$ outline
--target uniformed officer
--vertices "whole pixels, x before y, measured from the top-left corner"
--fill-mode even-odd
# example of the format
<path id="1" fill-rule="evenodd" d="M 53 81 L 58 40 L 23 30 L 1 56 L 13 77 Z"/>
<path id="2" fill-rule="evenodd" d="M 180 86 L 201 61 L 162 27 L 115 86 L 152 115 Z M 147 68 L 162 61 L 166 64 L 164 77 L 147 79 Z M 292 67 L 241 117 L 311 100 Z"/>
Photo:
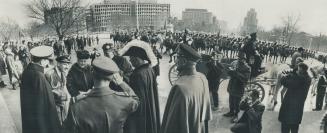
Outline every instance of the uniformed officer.
<path id="1" fill-rule="evenodd" d="M 44 69 L 48 66 L 49 62 L 49 58 L 53 53 L 52 47 L 46 46 L 40 46 L 33 48 L 30 52 L 32 56 L 32 62 L 27 66 L 22 75 L 22 79 L 20 96 L 21 102 L 22 126 L 22 133 L 60 133 L 60 124 L 56 109 L 56 107 L 51 85 L 49 83 L 46 79 L 44 73 Z"/>
<path id="2" fill-rule="evenodd" d="M 119 69 L 112 59 L 102 56 L 95 59 L 92 64 L 94 68 L 93 76 L 94 78 L 94 88 L 88 93 L 86 97 L 78 101 L 74 104 L 70 106 L 70 110 L 67 118 L 64 123 L 65 132 L 68 133 L 123 133 L 123 129 L 125 121 L 129 115 L 137 109 L 139 102 L 138 98 L 135 94 L 133 90 L 124 82 L 122 77 L 118 73 Z M 121 87 L 125 92 L 116 92 L 109 88 L 110 82 L 113 82 Z"/>
<path id="3" fill-rule="evenodd" d="M 193 48 L 185 44 L 181 44 L 179 47 L 177 59 L 177 69 L 179 72 L 180 76 L 171 90 L 168 99 L 163 118 L 162 125 L 160 133 L 208 133 L 208 122 L 212 117 L 209 91 L 208 82 L 204 75 L 196 71 L 195 64 L 201 57 Z"/>

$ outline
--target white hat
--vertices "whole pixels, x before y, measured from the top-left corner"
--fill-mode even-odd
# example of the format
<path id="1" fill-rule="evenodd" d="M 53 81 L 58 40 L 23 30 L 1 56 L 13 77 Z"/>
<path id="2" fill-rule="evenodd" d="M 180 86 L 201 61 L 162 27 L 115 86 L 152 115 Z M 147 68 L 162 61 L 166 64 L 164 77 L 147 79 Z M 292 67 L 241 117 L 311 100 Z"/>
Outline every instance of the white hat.
<path id="1" fill-rule="evenodd" d="M 35 47 L 30 50 L 30 54 L 35 57 L 44 58 L 48 58 L 52 56 L 54 51 L 52 47 L 48 46 L 38 46 L 36 47 Z"/>

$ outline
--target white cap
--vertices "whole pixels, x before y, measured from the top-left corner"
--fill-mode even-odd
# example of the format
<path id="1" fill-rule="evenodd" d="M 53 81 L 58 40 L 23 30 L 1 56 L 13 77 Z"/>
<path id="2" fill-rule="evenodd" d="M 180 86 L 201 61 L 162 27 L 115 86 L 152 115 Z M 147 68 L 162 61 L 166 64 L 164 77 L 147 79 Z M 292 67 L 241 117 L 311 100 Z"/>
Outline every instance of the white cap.
<path id="1" fill-rule="evenodd" d="M 36 47 L 35 47 L 30 50 L 30 54 L 35 57 L 44 58 L 48 58 L 52 56 L 54 51 L 52 47 L 48 46 L 38 46 Z"/>

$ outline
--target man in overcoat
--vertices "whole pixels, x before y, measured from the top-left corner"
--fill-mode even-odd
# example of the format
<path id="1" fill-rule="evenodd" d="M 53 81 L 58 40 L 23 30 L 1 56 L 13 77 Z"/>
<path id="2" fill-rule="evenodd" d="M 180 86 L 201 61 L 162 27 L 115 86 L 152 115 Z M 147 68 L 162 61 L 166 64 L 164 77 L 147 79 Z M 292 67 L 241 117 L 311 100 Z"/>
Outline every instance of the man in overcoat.
<path id="1" fill-rule="evenodd" d="M 242 97 L 243 97 L 245 89 L 245 86 L 247 82 L 250 77 L 250 70 L 251 68 L 247 65 L 245 55 L 245 53 L 239 51 L 238 58 L 240 58 L 232 63 L 233 66 L 229 68 L 228 74 L 229 74 L 231 78 L 230 78 L 227 90 L 229 94 L 229 105 L 230 111 L 227 113 L 223 116 L 230 117 L 236 116 L 239 111 L 239 105 Z"/>
<path id="2" fill-rule="evenodd" d="M 57 109 L 57 113 L 59 117 L 61 124 L 62 124 L 65 119 L 67 115 L 69 104 L 69 100 L 70 96 L 66 87 L 66 78 L 67 72 L 69 69 L 70 61 L 70 57 L 67 55 L 63 55 L 56 58 L 56 62 L 57 62 L 55 67 L 48 71 L 47 71 L 45 75 L 52 88 L 52 90 L 54 97 Z"/>
<path id="3" fill-rule="evenodd" d="M 65 133 L 123 133 L 123 129 L 126 120 L 129 115 L 137 110 L 139 103 L 139 99 L 131 88 L 123 80 L 123 79 L 119 74 L 119 69 L 117 65 L 110 59 L 106 57 L 99 57 L 93 61 L 92 65 L 94 68 L 93 74 L 94 80 L 94 89 L 83 98 L 79 100 L 74 104 L 71 105 L 68 116 L 64 123 Z M 110 81 L 120 86 L 124 91 L 122 92 L 117 92 L 109 88 Z"/>
<path id="4" fill-rule="evenodd" d="M 208 122 L 212 117 L 208 82 L 205 76 L 201 73 L 196 71 L 195 65 L 197 60 L 199 60 L 201 57 L 192 47 L 186 44 L 181 44 L 179 47 L 177 59 L 177 70 L 179 71 L 180 77 L 173 86 L 168 97 L 167 103 L 164 114 L 160 133 L 209 133 Z"/>
<path id="5" fill-rule="evenodd" d="M 136 112 L 135 112 L 128 118 L 124 129 L 124 133 L 158 133 L 160 126 L 160 120 L 159 99 L 158 90 L 155 72 L 152 68 L 152 66 L 157 64 L 156 62 L 156 58 L 149 44 L 142 41 L 135 40 L 128 43 L 122 50 L 122 56 L 130 56 L 130 62 L 135 68 L 133 72 L 130 77 L 130 81 L 129 84 L 132 88 L 140 100 L 140 105 Z"/>
<path id="6" fill-rule="evenodd" d="M 311 84 L 311 79 L 307 72 L 308 68 L 308 66 L 307 65 L 303 63 L 299 63 L 297 67 L 298 67 L 296 73 L 291 73 L 287 75 L 281 79 L 281 84 L 288 89 L 287 90 L 287 91 L 282 102 L 278 118 L 282 125 L 281 133 L 285 133 L 297 133 L 299 128 L 299 124 L 301 123 L 303 114 L 304 106 L 305 101 Z"/>
<path id="7" fill-rule="evenodd" d="M 22 79 L 20 95 L 21 103 L 22 127 L 22 133 L 61 133 L 60 128 L 61 130 L 59 119 L 57 114 L 55 102 L 54 97 L 52 92 L 52 88 L 49 83 L 46 79 L 44 73 L 44 69 L 49 63 L 48 59 L 53 53 L 52 47 L 46 46 L 40 46 L 33 48 L 30 52 L 32 56 L 32 63 L 30 63 L 24 71 L 22 75 Z"/>

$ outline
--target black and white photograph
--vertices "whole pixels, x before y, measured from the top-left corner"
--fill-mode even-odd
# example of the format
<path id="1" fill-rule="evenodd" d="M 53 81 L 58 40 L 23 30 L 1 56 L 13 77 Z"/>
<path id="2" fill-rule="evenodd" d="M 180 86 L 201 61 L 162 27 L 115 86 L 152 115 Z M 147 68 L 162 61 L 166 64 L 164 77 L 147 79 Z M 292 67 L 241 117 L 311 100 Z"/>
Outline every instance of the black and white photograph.
<path id="1" fill-rule="evenodd" d="M 327 91 L 327 0 L 118 0 L 0 0 L 0 133 L 327 133 Z"/>

